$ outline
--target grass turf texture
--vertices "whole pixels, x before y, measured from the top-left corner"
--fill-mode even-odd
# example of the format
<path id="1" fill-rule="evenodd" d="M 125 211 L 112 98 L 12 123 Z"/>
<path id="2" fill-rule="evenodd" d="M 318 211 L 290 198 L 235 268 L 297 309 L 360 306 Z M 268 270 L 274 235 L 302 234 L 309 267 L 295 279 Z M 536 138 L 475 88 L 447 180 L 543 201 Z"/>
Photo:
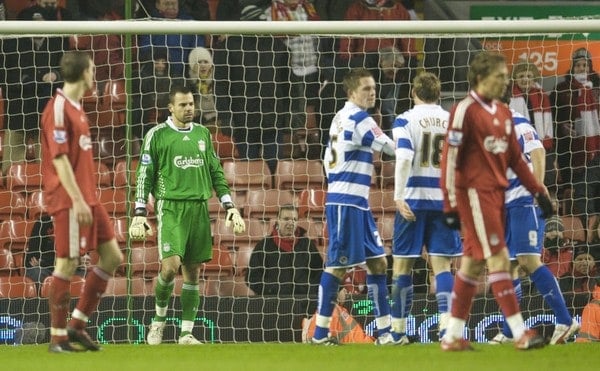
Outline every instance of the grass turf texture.
<path id="1" fill-rule="evenodd" d="M 511 345 L 500 345 L 474 344 L 475 352 L 446 353 L 441 351 L 438 344 L 414 344 L 402 347 L 377 347 L 373 345 L 345 345 L 337 347 L 322 347 L 303 344 L 261 344 L 220 344 L 193 346 L 182 346 L 167 344 L 158 346 L 138 345 L 104 345 L 104 351 L 66 354 L 48 354 L 46 345 L 0 346 L 0 362 L 2 370 L 41 370 L 46 371 L 61 370 L 116 370 L 120 371 L 137 370 L 181 370 L 185 367 L 196 370 L 281 370 L 285 371 L 302 370 L 342 370 L 346 371 L 361 370 L 371 371 L 388 370 L 417 370 L 421 371 L 466 370 L 531 370 L 535 371 L 572 370 L 594 370 L 600 363 L 600 343 L 575 344 L 547 347 L 540 350 L 518 351 Z"/>

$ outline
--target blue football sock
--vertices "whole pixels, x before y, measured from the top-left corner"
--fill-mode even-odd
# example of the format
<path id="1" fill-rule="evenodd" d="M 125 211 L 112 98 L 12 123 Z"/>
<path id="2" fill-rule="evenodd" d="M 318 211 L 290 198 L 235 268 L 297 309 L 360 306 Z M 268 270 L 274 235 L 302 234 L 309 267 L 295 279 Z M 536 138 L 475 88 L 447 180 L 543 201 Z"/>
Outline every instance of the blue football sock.
<path id="1" fill-rule="evenodd" d="M 392 302 L 391 313 L 393 318 L 405 318 L 409 315 L 413 299 L 413 284 L 411 275 L 400 275 L 394 280 L 394 284 L 392 288 Z"/>
<path id="2" fill-rule="evenodd" d="M 443 313 L 450 311 L 451 303 L 451 295 L 454 283 L 454 278 L 451 272 L 441 272 L 435 276 L 436 284 L 436 298 L 438 306 L 438 312 Z"/>
<path id="3" fill-rule="evenodd" d="M 555 278 L 547 266 L 542 265 L 531 274 L 531 280 L 542 295 L 547 304 L 550 306 L 554 313 L 558 324 L 571 325 L 572 319 L 570 314 L 566 306 L 565 301 Z"/>
<path id="4" fill-rule="evenodd" d="M 390 313 L 390 306 L 388 300 L 388 292 L 386 282 L 387 278 L 385 274 L 380 274 L 376 275 L 368 274 L 366 281 L 370 298 L 374 301 L 374 309 L 379 336 L 383 334 L 391 331 L 391 322 L 389 317 Z"/>
<path id="5" fill-rule="evenodd" d="M 319 288 L 319 301 L 317 311 L 318 315 L 325 317 L 331 317 L 332 315 L 336 300 L 340 281 L 337 277 L 327 272 L 322 272 Z M 328 336 L 329 328 L 322 327 L 317 325 L 315 328 L 315 332 L 313 336 L 316 339 L 321 339 Z"/>

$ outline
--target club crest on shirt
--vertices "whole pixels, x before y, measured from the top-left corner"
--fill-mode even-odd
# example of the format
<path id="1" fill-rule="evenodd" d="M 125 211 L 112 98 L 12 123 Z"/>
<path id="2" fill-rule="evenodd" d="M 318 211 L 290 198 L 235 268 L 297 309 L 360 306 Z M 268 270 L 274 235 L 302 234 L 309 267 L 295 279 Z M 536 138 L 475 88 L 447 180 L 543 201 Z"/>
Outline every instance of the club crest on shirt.
<path id="1" fill-rule="evenodd" d="M 59 144 L 63 144 L 66 143 L 67 139 L 67 132 L 64 130 L 54 130 L 53 133 L 55 142 Z"/>
<path id="2" fill-rule="evenodd" d="M 90 136 L 86 135 L 81 135 L 79 139 L 79 144 L 82 150 L 91 150 L 92 146 L 92 142 Z"/>
<path id="3" fill-rule="evenodd" d="M 198 147 L 201 152 L 205 152 L 206 150 L 206 144 L 204 140 L 200 140 L 199 142 L 198 140 Z"/>

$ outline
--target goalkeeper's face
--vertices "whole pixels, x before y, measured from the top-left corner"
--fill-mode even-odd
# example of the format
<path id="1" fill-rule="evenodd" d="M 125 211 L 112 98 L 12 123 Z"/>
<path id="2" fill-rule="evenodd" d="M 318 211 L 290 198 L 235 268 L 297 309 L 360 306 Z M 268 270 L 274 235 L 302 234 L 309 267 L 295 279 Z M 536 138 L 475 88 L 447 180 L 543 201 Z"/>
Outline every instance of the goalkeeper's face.
<path id="1" fill-rule="evenodd" d="M 193 121 L 194 111 L 194 99 L 192 93 L 177 93 L 174 98 L 172 103 L 169 103 L 169 110 L 171 113 L 172 118 L 175 124 L 182 126 L 186 126 L 188 124 Z"/>

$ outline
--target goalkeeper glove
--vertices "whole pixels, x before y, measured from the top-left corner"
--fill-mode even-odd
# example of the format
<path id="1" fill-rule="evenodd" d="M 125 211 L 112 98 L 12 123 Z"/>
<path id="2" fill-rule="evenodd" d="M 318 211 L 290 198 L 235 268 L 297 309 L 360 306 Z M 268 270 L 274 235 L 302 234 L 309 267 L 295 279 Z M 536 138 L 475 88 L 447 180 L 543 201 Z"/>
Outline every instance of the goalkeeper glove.
<path id="1" fill-rule="evenodd" d="M 153 236 L 153 231 L 150 225 L 148 224 L 146 216 L 146 209 L 142 208 L 137 208 L 134 213 L 133 219 L 129 228 L 129 235 L 132 240 L 145 240 L 149 236 Z"/>
<path id="2" fill-rule="evenodd" d="M 553 215 L 554 213 L 554 209 L 551 201 L 547 195 L 543 193 L 538 193 L 534 196 L 542 212 L 542 217 L 545 219 Z"/>
<path id="3" fill-rule="evenodd" d="M 235 234 L 238 234 L 244 232 L 246 228 L 245 223 L 239 212 L 232 203 L 228 202 L 223 205 L 227 211 L 226 218 L 225 227 L 229 227 L 233 224 L 233 230 Z"/>
<path id="4" fill-rule="evenodd" d="M 450 228 L 455 230 L 459 230 L 461 227 L 460 219 L 458 213 L 456 212 L 447 212 L 449 213 L 444 213 L 444 223 Z"/>

